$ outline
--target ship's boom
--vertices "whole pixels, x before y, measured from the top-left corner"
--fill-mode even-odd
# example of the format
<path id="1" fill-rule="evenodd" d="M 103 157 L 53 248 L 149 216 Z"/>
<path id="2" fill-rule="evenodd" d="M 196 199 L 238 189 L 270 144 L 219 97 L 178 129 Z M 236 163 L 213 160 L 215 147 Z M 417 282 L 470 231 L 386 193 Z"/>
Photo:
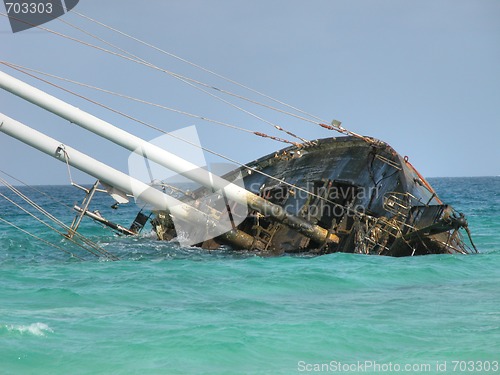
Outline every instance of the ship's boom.
<path id="1" fill-rule="evenodd" d="M 97 178 L 102 182 L 129 194 L 141 191 L 140 199 L 159 210 L 167 210 L 178 219 L 187 222 L 196 223 L 200 225 L 216 227 L 220 224 L 218 220 L 171 196 L 153 188 L 146 184 L 93 158 L 83 153 L 17 121 L 5 115 L 0 112 L 0 131 L 53 157 Z M 250 248 L 254 237 L 234 229 L 222 235 L 229 243 L 242 248 Z"/>
<path id="2" fill-rule="evenodd" d="M 289 213 L 280 206 L 276 205 L 245 189 L 205 170 L 167 151 L 94 116 L 17 79 L 3 72 L 0 72 L 0 87 L 71 122 L 76 124 L 129 150 L 146 157 L 150 160 L 159 164 L 188 178 L 214 190 L 222 190 L 229 199 L 245 205 L 286 225 L 319 243 L 330 241 L 337 242 L 339 238 L 327 230 Z"/>

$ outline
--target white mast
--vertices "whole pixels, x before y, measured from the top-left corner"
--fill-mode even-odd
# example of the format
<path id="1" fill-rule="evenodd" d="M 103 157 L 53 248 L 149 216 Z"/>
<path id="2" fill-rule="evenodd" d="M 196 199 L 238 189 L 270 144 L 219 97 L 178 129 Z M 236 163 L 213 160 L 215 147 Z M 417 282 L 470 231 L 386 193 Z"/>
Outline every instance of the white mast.
<path id="1" fill-rule="evenodd" d="M 140 197 L 141 200 L 152 205 L 157 210 L 167 210 L 174 216 L 183 221 L 191 223 L 195 222 L 203 226 L 215 227 L 220 224 L 218 220 L 196 209 L 191 206 L 157 190 L 136 179 L 62 143 L 15 120 L 0 112 L 0 131 L 53 157 L 97 178 L 101 181 L 131 195 L 135 191 L 143 192 Z M 235 245 L 244 248 L 250 248 L 253 242 L 253 237 L 239 230 L 232 230 L 222 235 L 226 240 Z"/>
<path id="2" fill-rule="evenodd" d="M 286 212 L 283 208 L 268 201 L 242 188 L 206 171 L 191 163 L 165 150 L 108 123 L 13 77 L 0 71 L 0 87 L 71 122 L 76 124 L 129 150 L 138 153 L 159 164 L 207 187 L 224 191 L 228 198 L 257 210 L 263 214 L 268 215 L 294 229 L 319 243 L 330 241 L 338 242 L 339 238 L 325 229 Z"/>

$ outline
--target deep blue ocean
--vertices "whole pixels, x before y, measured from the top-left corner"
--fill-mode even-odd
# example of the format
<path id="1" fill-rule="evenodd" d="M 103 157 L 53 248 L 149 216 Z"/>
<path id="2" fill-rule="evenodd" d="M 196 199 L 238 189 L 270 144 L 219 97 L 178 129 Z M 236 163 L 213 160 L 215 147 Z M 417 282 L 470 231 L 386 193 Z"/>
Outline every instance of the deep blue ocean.
<path id="1" fill-rule="evenodd" d="M 82 258 L 73 257 L 4 223 L 0 223 L 0 374 L 267 374 L 338 373 L 500 373 L 500 177 L 476 178 L 434 178 L 429 180 L 442 199 L 466 215 L 476 245 L 482 253 L 475 255 L 439 255 L 399 258 L 344 254 L 335 254 L 317 257 L 303 256 L 260 257 L 223 250 L 210 252 L 157 241 L 151 233 L 149 223 L 139 238 L 119 236 L 86 218 L 79 231 L 121 260 L 111 261 L 86 253 L 0 197 L 0 217 Z M 20 189 L 68 225 L 75 214 L 69 207 L 82 200 L 84 193 L 71 186 L 38 186 L 40 190 L 59 200 L 55 201 L 26 187 Z M 112 199 L 102 193 L 93 200 L 93 209 L 98 208 L 105 217 L 128 227 L 139 209 L 133 203 L 112 211 Z M 0 193 L 13 196 L 2 186 Z"/>

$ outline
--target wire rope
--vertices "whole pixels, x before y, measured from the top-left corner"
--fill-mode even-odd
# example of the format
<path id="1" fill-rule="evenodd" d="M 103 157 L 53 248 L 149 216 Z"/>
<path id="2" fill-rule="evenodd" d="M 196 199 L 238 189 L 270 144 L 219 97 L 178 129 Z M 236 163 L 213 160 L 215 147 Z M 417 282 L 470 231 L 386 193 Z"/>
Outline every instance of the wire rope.
<path id="1" fill-rule="evenodd" d="M 0 221 L 6 224 L 39 241 L 46 244 L 47 245 L 57 249 L 82 261 L 84 261 L 84 259 L 73 253 L 57 245 L 38 236 L 37 236 L 30 232 L 1 217 L 0 216 Z"/>

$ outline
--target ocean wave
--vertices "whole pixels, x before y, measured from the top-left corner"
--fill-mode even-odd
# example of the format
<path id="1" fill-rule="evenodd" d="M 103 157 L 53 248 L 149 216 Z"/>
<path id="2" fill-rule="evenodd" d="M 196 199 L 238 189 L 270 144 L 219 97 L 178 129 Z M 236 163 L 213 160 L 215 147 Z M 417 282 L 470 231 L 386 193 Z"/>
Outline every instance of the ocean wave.
<path id="1" fill-rule="evenodd" d="M 38 322 L 27 325 L 4 325 L 4 328 L 9 332 L 16 332 L 22 334 L 27 334 L 35 336 L 44 336 L 48 333 L 53 333 L 54 331 L 47 324 Z"/>

